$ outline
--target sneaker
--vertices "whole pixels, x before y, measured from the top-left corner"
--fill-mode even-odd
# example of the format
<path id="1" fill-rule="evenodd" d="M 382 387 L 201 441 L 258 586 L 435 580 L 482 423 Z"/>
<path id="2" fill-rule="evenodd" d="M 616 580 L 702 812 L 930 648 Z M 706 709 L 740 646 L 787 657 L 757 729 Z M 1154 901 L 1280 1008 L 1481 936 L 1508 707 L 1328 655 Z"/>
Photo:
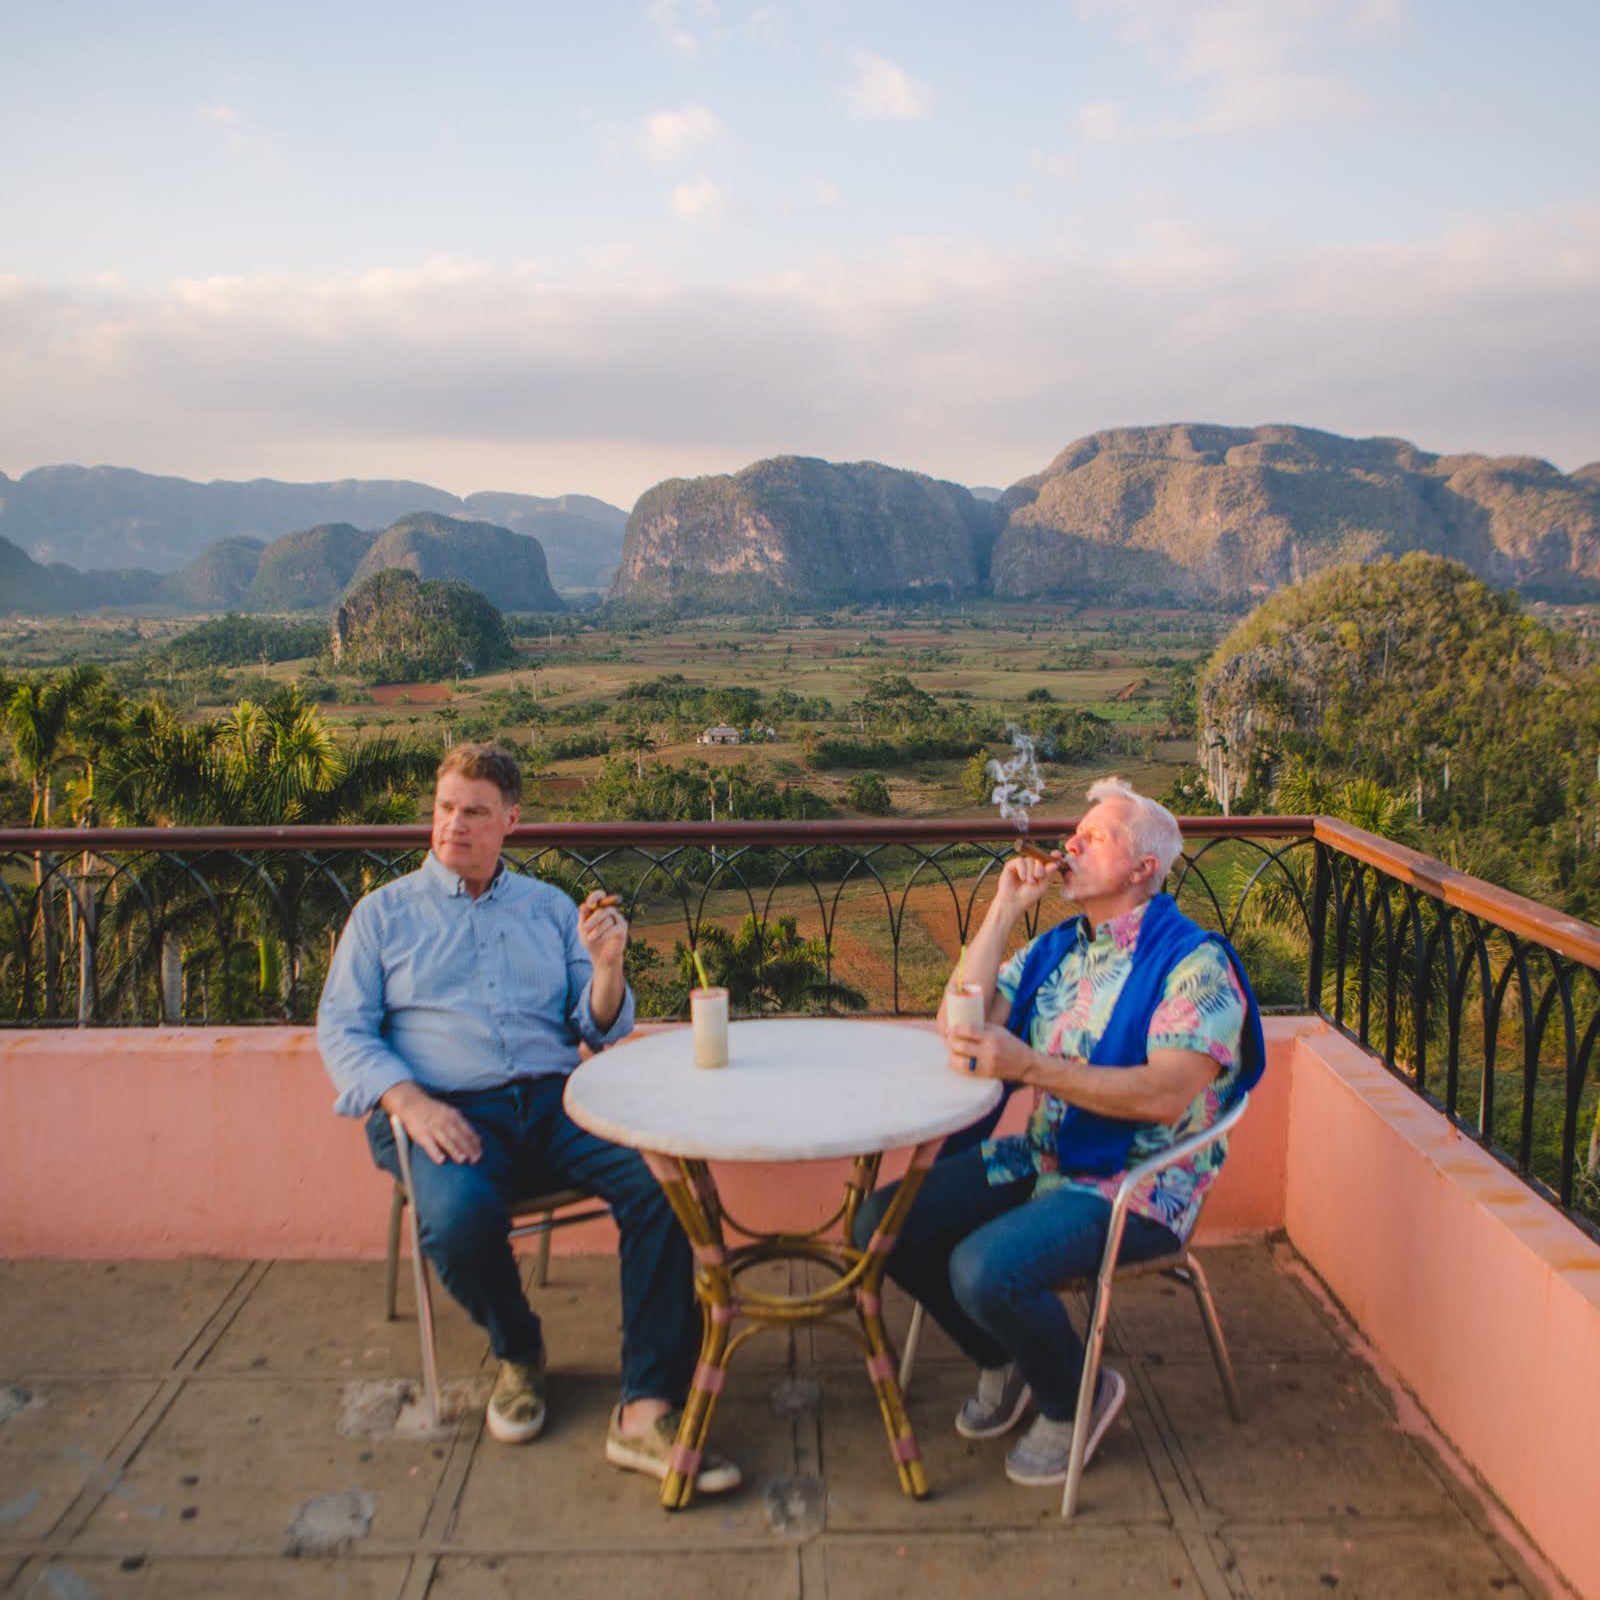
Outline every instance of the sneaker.
<path id="1" fill-rule="evenodd" d="M 1007 1455 L 1005 1466 L 1006 1475 L 1012 1482 L 1027 1486 L 1047 1485 L 1065 1482 L 1075 1423 L 1071 1421 L 1054 1421 L 1039 1415 L 1029 1430 Z M 1126 1383 L 1121 1374 L 1111 1369 L 1102 1369 L 1092 1407 L 1084 1461 L 1087 1466 L 1110 1425 L 1125 1403 Z"/>
<path id="2" fill-rule="evenodd" d="M 1000 1436 L 1011 1430 L 1021 1418 L 1032 1397 L 1016 1363 L 1001 1368 L 980 1370 L 976 1392 L 964 1402 L 955 1420 L 956 1431 L 965 1438 L 979 1440 Z"/>
<path id="3" fill-rule="evenodd" d="M 546 1372 L 545 1359 L 542 1353 L 533 1363 L 522 1363 L 503 1360 L 486 1411 L 486 1426 L 491 1436 L 502 1444 L 521 1444 L 534 1440 L 543 1429 L 546 1418 Z"/>
<path id="4" fill-rule="evenodd" d="M 605 1446 L 605 1456 L 609 1462 L 625 1469 L 640 1472 L 659 1480 L 665 1479 L 682 1414 L 681 1408 L 674 1408 L 658 1419 L 651 1428 L 638 1435 L 624 1435 L 621 1430 L 621 1406 L 611 1413 Z M 736 1464 L 718 1455 L 708 1452 L 703 1455 L 695 1481 L 696 1493 L 714 1494 L 734 1489 L 742 1482 L 742 1472 Z"/>

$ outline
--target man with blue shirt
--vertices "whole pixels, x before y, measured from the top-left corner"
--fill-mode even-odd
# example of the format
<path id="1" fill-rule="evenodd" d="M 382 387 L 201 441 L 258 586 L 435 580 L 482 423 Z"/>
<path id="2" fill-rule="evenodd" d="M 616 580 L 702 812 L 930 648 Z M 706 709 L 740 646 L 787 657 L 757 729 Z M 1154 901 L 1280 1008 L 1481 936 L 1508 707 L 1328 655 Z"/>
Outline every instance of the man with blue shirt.
<path id="1" fill-rule="evenodd" d="M 520 1192 L 576 1186 L 608 1202 L 619 1230 L 622 1321 L 621 1402 L 610 1418 L 604 1454 L 616 1465 L 662 1479 L 699 1349 L 700 1328 L 689 1245 L 640 1155 L 587 1134 L 566 1116 L 561 1096 L 582 1044 L 598 1050 L 632 1030 L 635 1006 L 622 971 L 629 926 L 596 890 L 578 907 L 558 888 L 503 868 L 501 849 L 519 814 L 522 776 L 514 756 L 493 746 L 466 744 L 451 749 L 437 771 L 430 854 L 417 871 L 372 892 L 357 904 L 338 943 L 318 1010 L 318 1042 L 343 1115 L 366 1117 L 368 1142 L 381 1169 L 399 1173 L 390 1117 L 397 1119 L 415 1148 L 412 1173 L 424 1250 L 447 1288 L 487 1334 L 500 1366 L 485 1418 L 489 1434 L 503 1443 L 526 1443 L 539 1435 L 546 1418 L 546 1354 L 539 1320 L 526 1299 L 508 1235 L 510 1202 Z M 708 1454 L 696 1480 L 701 1493 L 731 1489 L 741 1480 L 736 1465 Z"/>
<path id="2" fill-rule="evenodd" d="M 1116 778 L 1089 787 L 1091 806 L 1064 847 L 1047 862 L 1014 855 L 1003 870 L 983 925 L 967 950 L 962 976 L 986 993 L 986 1021 L 970 1025 L 938 1019 L 951 1049 L 950 1067 L 1033 1089 L 1035 1103 L 1025 1133 L 998 1139 L 955 1138 L 932 1167 L 887 1262 L 888 1275 L 918 1299 L 979 1369 L 976 1388 L 955 1417 L 956 1431 L 972 1440 L 1009 1433 L 1033 1403 L 1036 1420 L 1005 1458 L 1006 1476 L 1023 1486 L 1060 1483 L 1066 1474 L 1075 1427 L 1085 1426 L 1085 1465 L 1127 1397 L 1122 1374 L 1102 1367 L 1089 1419 L 1074 1417 L 1086 1352 L 1057 1293 L 1058 1285 L 1096 1272 L 1105 1246 L 1113 1197 L 1126 1171 L 1215 1122 L 1263 1070 L 1264 1047 L 1258 1010 L 1237 957 L 1224 940 L 1192 923 L 1160 889 L 1182 849 L 1173 814 Z M 1223 1142 L 1168 1167 L 1133 1193 L 1118 1259 L 1151 1259 L 1178 1249 L 1226 1153 Z M 1014 928 L 1055 887 L 1082 912 L 1005 959 Z M 884 1213 L 890 1190 L 874 1195 L 858 1212 L 854 1237 L 863 1248 Z"/>

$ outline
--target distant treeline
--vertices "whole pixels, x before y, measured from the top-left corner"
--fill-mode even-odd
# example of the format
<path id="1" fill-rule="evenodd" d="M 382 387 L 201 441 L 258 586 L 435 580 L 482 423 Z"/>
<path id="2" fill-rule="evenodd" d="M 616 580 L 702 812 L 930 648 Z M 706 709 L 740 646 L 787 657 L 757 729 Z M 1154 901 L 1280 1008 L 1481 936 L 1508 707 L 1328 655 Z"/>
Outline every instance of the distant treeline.
<path id="1" fill-rule="evenodd" d="M 671 673 L 625 687 L 618 697 L 623 704 L 648 716 L 676 718 L 691 722 L 722 722 L 742 727 L 761 721 L 791 720 L 820 721 L 833 716 L 833 706 L 824 696 L 802 697 L 786 689 L 766 696 L 756 689 L 735 685 L 693 685 L 680 673 Z"/>
<path id="2" fill-rule="evenodd" d="M 236 667 L 316 656 L 327 649 L 329 634 L 326 623 L 294 622 L 276 617 L 230 613 L 197 626 L 165 644 L 141 652 L 138 661 L 149 669 L 183 671 Z"/>

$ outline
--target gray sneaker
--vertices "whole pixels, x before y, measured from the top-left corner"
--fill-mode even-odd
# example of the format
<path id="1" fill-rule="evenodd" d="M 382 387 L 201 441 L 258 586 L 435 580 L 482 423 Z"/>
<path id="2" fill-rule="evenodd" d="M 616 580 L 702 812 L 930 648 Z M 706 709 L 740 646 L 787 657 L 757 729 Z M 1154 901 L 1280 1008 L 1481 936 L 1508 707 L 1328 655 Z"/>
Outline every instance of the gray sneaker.
<path id="1" fill-rule="evenodd" d="M 1012 1482 L 1027 1486 L 1038 1486 L 1062 1483 L 1066 1478 L 1075 1421 L 1052 1421 L 1041 1415 L 1007 1455 L 1005 1465 L 1006 1475 Z M 1111 1369 L 1101 1369 L 1090 1419 L 1084 1462 L 1087 1466 L 1110 1425 L 1125 1403 L 1126 1383 L 1121 1374 Z"/>
<path id="2" fill-rule="evenodd" d="M 1030 1401 L 1030 1390 L 1014 1362 L 1004 1368 L 980 1369 L 977 1390 L 963 1404 L 955 1420 L 956 1431 L 965 1438 L 979 1440 L 1000 1436 L 1009 1431 L 1019 1421 Z"/>
<path id="3" fill-rule="evenodd" d="M 501 1443 L 520 1444 L 531 1441 L 542 1431 L 546 1418 L 546 1376 L 545 1359 L 542 1352 L 534 1363 L 521 1363 L 503 1360 L 486 1411 L 486 1427 L 491 1436 Z"/>

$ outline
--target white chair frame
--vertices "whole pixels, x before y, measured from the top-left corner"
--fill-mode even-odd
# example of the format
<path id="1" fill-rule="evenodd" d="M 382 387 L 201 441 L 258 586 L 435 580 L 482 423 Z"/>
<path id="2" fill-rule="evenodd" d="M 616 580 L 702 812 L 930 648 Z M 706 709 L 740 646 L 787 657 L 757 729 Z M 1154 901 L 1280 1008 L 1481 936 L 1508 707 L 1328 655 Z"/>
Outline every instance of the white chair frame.
<path id="1" fill-rule="evenodd" d="M 397 1316 L 398 1264 L 402 1217 L 407 1219 L 424 1384 L 430 1425 L 438 1426 L 442 1413 L 430 1271 L 421 1244 L 419 1222 L 412 1181 L 410 1141 L 398 1118 L 391 1114 L 390 1120 L 401 1174 L 393 1188 L 389 1221 L 386 1272 L 386 1318 L 392 1322 Z M 508 1209 L 508 1239 L 538 1236 L 539 1245 L 534 1274 L 535 1286 L 542 1287 L 547 1281 L 552 1234 L 555 1229 L 609 1216 L 609 1208 L 583 1189 L 567 1188 L 517 1198 Z"/>
<path id="2" fill-rule="evenodd" d="M 1231 1418 L 1237 1424 L 1245 1417 L 1231 1361 L 1206 1277 L 1185 1236 L 1177 1251 L 1139 1262 L 1117 1263 L 1132 1193 L 1151 1176 L 1217 1142 L 1235 1127 L 1247 1108 L 1249 1095 L 1244 1095 L 1212 1126 L 1179 1142 L 1124 1174 L 1113 1199 L 1105 1246 L 1093 1286 L 1083 1366 L 1075 1417 L 1089 1418 L 1096 1390 L 1114 1280 L 1157 1273 L 1187 1284 L 1193 1292 Z M 1061 1513 L 1064 1520 L 1072 1518 L 1077 1508 L 1089 1428 L 1074 1427 Z M 925 1314 L 919 1303 L 914 1307 L 901 1358 L 899 1377 L 902 1393 L 908 1388 Z M 1087 1276 L 1060 1286 L 1064 1290 L 1091 1283 Z M 1191 1237 L 1200 1214 L 1197 1210 L 1189 1231 Z"/>

